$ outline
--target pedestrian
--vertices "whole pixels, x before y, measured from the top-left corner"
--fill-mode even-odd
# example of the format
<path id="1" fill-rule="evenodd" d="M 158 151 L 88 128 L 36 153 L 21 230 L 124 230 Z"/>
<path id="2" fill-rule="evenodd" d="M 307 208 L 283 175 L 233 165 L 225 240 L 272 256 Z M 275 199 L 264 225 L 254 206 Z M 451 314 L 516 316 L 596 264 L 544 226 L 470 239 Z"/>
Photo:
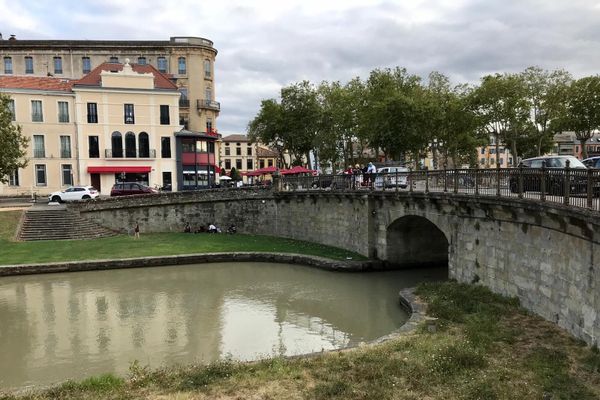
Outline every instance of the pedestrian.
<path id="1" fill-rule="evenodd" d="M 134 239 L 139 239 L 140 237 L 140 230 L 139 225 L 136 221 L 136 224 L 134 228 Z"/>
<path id="2" fill-rule="evenodd" d="M 186 222 L 184 229 L 184 233 L 191 233 L 191 226 L 189 222 Z"/>

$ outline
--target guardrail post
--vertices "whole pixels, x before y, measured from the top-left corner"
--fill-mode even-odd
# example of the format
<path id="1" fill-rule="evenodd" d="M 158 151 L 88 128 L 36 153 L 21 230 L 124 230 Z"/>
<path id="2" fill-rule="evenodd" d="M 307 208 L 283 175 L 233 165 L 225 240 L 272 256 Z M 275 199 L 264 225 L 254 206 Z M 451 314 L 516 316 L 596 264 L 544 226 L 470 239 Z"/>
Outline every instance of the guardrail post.
<path id="1" fill-rule="evenodd" d="M 593 194 L 594 189 L 593 176 L 593 170 L 588 168 L 587 173 L 587 207 L 590 209 L 594 208 L 593 207 L 593 198 L 594 192 Z"/>
<path id="2" fill-rule="evenodd" d="M 569 205 L 570 201 L 570 161 L 566 159 L 566 166 L 564 170 L 564 182 L 563 188 L 564 186 L 563 202 L 565 205 Z"/>
<path id="3" fill-rule="evenodd" d="M 414 179 L 413 174 L 412 167 L 409 167 L 409 175 L 410 179 L 409 186 L 409 191 L 412 192 L 413 192 L 413 185 Z"/>
<path id="4" fill-rule="evenodd" d="M 448 177 L 447 170 L 447 166 L 448 165 L 444 164 L 444 192 L 447 192 L 447 181 Z"/>
<path id="5" fill-rule="evenodd" d="M 475 167 L 475 195 L 478 196 L 479 194 L 479 172 L 480 172 L 479 168 L 479 164 L 477 163 Z"/>
<path id="6" fill-rule="evenodd" d="M 524 190 L 524 182 L 523 169 L 523 165 L 519 165 L 518 169 L 518 173 L 517 180 L 518 181 L 517 186 L 518 196 L 521 200 L 523 198 Z"/>
<path id="7" fill-rule="evenodd" d="M 497 162 L 496 163 L 496 196 L 499 197 L 501 196 L 500 185 L 500 164 Z M 497 154 L 496 156 L 498 156 Z"/>
<path id="8" fill-rule="evenodd" d="M 546 162 L 544 159 L 542 162 L 541 172 L 540 191 L 540 200 L 541 202 L 545 202 L 546 198 L 545 199 L 546 189 L 546 183 L 547 175 Z"/>
<path id="9" fill-rule="evenodd" d="M 396 169 L 395 174 L 395 191 L 398 192 L 399 190 L 398 172 Z M 408 182 L 408 177 L 407 179 L 407 184 Z"/>
<path id="10" fill-rule="evenodd" d="M 453 189 L 454 193 L 458 193 L 458 169 L 455 168 L 453 171 L 454 179 L 453 185 L 454 187 Z"/>

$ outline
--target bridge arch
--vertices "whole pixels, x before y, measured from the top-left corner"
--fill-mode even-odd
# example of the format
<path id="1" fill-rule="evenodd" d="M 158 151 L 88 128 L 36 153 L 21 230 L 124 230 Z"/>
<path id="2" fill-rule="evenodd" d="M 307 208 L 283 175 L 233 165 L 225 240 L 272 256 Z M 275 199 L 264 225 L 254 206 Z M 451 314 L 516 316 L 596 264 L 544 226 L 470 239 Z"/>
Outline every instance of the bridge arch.
<path id="1" fill-rule="evenodd" d="M 395 266 L 408 267 L 431 265 L 440 266 L 448 264 L 449 242 L 444 233 L 432 222 L 425 217 L 414 215 L 407 215 L 394 220 L 387 228 L 386 236 L 387 250 L 387 262 Z"/>

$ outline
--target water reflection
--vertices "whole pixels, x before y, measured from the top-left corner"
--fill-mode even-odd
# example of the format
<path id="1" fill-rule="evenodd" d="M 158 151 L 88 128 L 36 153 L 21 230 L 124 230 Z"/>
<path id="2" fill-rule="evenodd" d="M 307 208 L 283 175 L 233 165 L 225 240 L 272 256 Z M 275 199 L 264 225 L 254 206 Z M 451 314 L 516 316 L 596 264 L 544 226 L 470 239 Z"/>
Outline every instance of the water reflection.
<path id="1" fill-rule="evenodd" d="M 0 282 L 0 387 L 9 388 L 44 384 L 106 372 L 125 373 L 133 359 L 155 367 L 159 365 L 213 360 L 223 357 L 245 360 L 276 354 L 288 355 L 337 348 L 380 337 L 399 327 L 406 318 L 397 301 L 398 290 L 425 279 L 445 279 L 445 269 L 435 269 L 363 274 L 344 274 L 285 264 L 245 263 L 221 263 L 206 265 L 103 271 L 2 278 Z"/>

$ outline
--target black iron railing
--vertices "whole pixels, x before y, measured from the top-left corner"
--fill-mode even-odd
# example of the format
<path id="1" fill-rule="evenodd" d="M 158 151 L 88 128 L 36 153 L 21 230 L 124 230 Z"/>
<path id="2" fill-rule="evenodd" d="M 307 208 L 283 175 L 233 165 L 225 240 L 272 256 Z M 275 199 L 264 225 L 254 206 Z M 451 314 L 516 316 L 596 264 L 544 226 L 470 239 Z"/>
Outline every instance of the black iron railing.
<path id="1" fill-rule="evenodd" d="M 286 191 L 303 191 L 320 190 L 343 191 L 399 191 L 433 193 L 457 193 L 478 196 L 487 196 L 517 198 L 541 202 L 550 202 L 600 211 L 600 170 L 572 168 L 520 168 L 470 169 L 424 170 L 388 173 L 303 176 L 282 175 L 275 190 Z"/>
<path id="2" fill-rule="evenodd" d="M 126 151 L 125 149 L 105 149 L 105 158 L 156 158 L 156 149 L 130 149 Z"/>

